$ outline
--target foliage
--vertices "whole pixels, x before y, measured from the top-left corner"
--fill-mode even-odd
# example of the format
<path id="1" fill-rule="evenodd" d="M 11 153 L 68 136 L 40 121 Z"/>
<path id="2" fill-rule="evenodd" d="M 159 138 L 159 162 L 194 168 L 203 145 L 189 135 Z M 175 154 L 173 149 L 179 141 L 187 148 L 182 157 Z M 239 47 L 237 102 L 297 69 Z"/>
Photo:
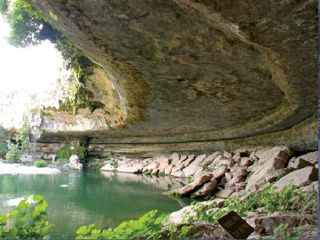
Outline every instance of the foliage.
<path id="1" fill-rule="evenodd" d="M 47 215 L 46 211 L 48 204 L 41 195 L 27 195 L 19 204 L 17 207 L 8 214 L 0 214 L 0 239 L 43 239 L 48 237 L 48 231 L 52 226 L 47 220 Z"/>
<path id="2" fill-rule="evenodd" d="M 34 166 L 40 168 L 46 167 L 47 166 L 47 162 L 45 160 L 39 159 L 41 160 L 37 160 L 34 162 Z"/>
<path id="3" fill-rule="evenodd" d="M 60 109 L 75 115 L 78 108 L 89 108 L 92 112 L 96 109 L 105 106 L 101 103 L 93 100 L 92 94 L 85 89 L 84 82 L 85 78 L 91 74 L 93 64 L 90 59 L 86 57 L 84 53 L 80 50 L 58 31 L 51 26 L 47 19 L 26 0 L 0 0 L 0 12 L 5 15 L 10 26 L 11 32 L 8 41 L 13 45 L 19 47 L 25 47 L 39 44 L 45 40 L 49 40 L 53 43 L 56 43 L 56 47 L 60 52 L 65 60 L 67 69 L 71 69 L 76 81 L 71 81 L 70 94 L 67 99 L 60 104 Z M 58 16 L 50 10 L 50 17 L 55 20 L 57 20 Z"/>
<path id="4" fill-rule="evenodd" d="M 45 40 L 49 40 L 52 42 L 56 42 L 57 33 L 50 25 L 31 4 L 24 0 L 17 0 L 13 1 L 4 1 L 7 3 L 3 5 L 4 10 L 2 11 L 6 16 L 11 29 L 11 31 L 8 41 L 13 45 L 19 47 L 24 47 L 32 45 L 36 45 L 40 43 Z M 8 2 L 12 5 L 8 8 Z"/>
<path id="5" fill-rule="evenodd" d="M 290 185 L 284 188 L 280 191 L 276 191 L 272 184 L 270 184 L 261 191 L 250 195 L 245 200 L 241 200 L 237 198 L 231 198 L 226 200 L 223 208 L 215 209 L 214 208 L 211 212 L 209 207 L 204 205 L 199 204 L 194 206 L 194 210 L 196 211 L 197 215 L 187 215 L 184 220 L 189 223 L 192 223 L 196 221 L 206 221 L 216 223 L 218 219 L 222 217 L 226 214 L 231 211 L 235 211 L 241 216 L 246 216 L 247 213 L 255 210 L 259 208 L 263 208 L 272 213 L 279 210 L 292 211 L 309 214 L 316 213 L 317 205 L 317 197 L 316 192 L 310 193 L 304 193 L 300 191 L 296 186 Z"/>
<path id="6" fill-rule="evenodd" d="M 8 151 L 7 141 L 6 143 L 5 139 L 6 133 L 5 129 L 1 126 L 0 127 L 0 158 L 5 156 Z M 0 7 L 1 9 L 1 4 Z M 1 3 L 1 0 L 0 1 Z"/>
<path id="7" fill-rule="evenodd" d="M 138 219 L 134 220 L 125 221 L 113 229 L 109 228 L 110 229 L 99 229 L 93 224 L 86 226 L 81 226 L 77 231 L 77 239 L 143 239 L 155 239 L 161 237 L 161 230 L 163 226 L 167 219 L 167 215 L 159 215 L 157 210 L 153 210 L 148 212 Z"/>
<path id="8" fill-rule="evenodd" d="M 9 151 L 6 141 L 4 141 L 0 139 L 0 158 L 4 157 L 7 153 Z"/>
<path id="9" fill-rule="evenodd" d="M 7 12 L 9 4 L 8 0 L 0 0 L 0 13 L 5 14 Z"/>
<path id="10" fill-rule="evenodd" d="M 23 122 L 23 123 L 22 127 L 18 129 L 16 136 L 17 141 L 21 144 L 21 153 L 25 154 L 29 154 L 30 150 L 30 146 L 29 139 L 28 131 L 29 125 L 27 119 L 25 118 Z"/>
<path id="11" fill-rule="evenodd" d="M 87 149 L 83 146 L 81 146 L 78 144 L 65 144 L 64 147 L 63 147 L 56 152 L 56 158 L 61 160 L 68 161 L 71 156 L 71 155 L 75 154 L 76 155 L 82 160 L 84 160 L 86 156 Z"/>
<path id="12" fill-rule="evenodd" d="M 20 153 L 19 152 L 19 146 L 17 144 L 9 143 L 8 146 L 8 151 L 5 156 L 6 156 L 6 159 L 12 161 L 17 161 L 19 158 Z"/>
<path id="13" fill-rule="evenodd" d="M 297 230 L 293 230 L 295 231 L 290 232 L 288 228 L 289 225 L 287 224 L 282 223 L 276 227 L 273 232 L 275 237 L 274 239 L 278 239 L 291 240 L 296 239 L 300 236 L 300 232 Z"/>

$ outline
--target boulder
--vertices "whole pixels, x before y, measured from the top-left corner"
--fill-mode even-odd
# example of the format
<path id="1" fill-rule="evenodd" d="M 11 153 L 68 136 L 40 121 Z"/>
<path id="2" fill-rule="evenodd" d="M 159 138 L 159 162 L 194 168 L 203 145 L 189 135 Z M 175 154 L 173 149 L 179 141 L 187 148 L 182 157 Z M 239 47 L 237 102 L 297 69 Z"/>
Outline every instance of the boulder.
<path id="1" fill-rule="evenodd" d="M 249 166 L 253 164 L 254 160 L 248 157 L 245 157 L 241 158 L 240 162 L 240 166 Z"/>
<path id="2" fill-rule="evenodd" d="M 121 165 L 117 168 L 117 172 L 128 173 L 141 173 L 144 167 L 145 166 L 141 163 L 133 163 L 129 165 Z"/>
<path id="3" fill-rule="evenodd" d="M 143 168 L 143 172 L 150 172 L 150 174 L 153 170 L 158 168 L 159 164 L 158 162 L 154 161 L 150 163 Z"/>
<path id="4" fill-rule="evenodd" d="M 223 157 L 227 159 L 231 159 L 232 157 L 232 153 L 230 152 L 224 151 L 223 153 Z"/>
<path id="5" fill-rule="evenodd" d="M 255 155 L 259 158 L 258 162 L 253 165 L 254 167 L 250 170 L 254 173 L 247 179 L 247 185 L 246 190 L 252 189 L 255 185 L 259 185 L 266 181 L 265 180 L 266 176 L 271 172 L 275 171 L 275 170 L 284 168 L 286 165 L 292 153 L 290 149 L 286 147 L 282 146 L 284 147 L 273 147 L 273 148 L 257 150 Z"/>
<path id="6" fill-rule="evenodd" d="M 222 189 L 224 190 L 219 190 L 219 191 L 215 193 L 215 196 L 219 198 L 227 198 L 235 191 L 231 189 Z"/>
<path id="7" fill-rule="evenodd" d="M 175 153 L 174 153 L 170 156 L 171 162 L 171 164 L 174 166 L 176 166 L 180 159 L 179 154 Z"/>
<path id="8" fill-rule="evenodd" d="M 164 173 L 166 168 L 170 165 L 171 161 L 172 160 L 167 157 L 165 157 L 161 156 L 163 157 L 158 157 L 156 161 L 157 162 L 159 163 L 159 171 L 160 173 Z"/>
<path id="9" fill-rule="evenodd" d="M 249 214 L 247 220 L 248 224 L 252 226 L 254 228 L 264 228 L 265 233 L 269 234 L 273 234 L 274 229 L 282 223 L 286 223 L 290 227 L 296 227 L 307 224 L 316 226 L 317 224 L 317 217 L 314 213 L 314 215 L 308 215 L 293 213 L 280 212 L 276 212 L 271 214 L 269 213 L 259 214 L 255 213 Z"/>
<path id="10" fill-rule="evenodd" d="M 235 163 L 239 163 L 241 159 L 240 153 L 235 153 L 237 154 L 234 154 L 232 158 Z"/>
<path id="11" fill-rule="evenodd" d="M 159 172 L 159 168 L 156 168 L 152 170 L 151 173 L 152 174 L 158 174 Z"/>
<path id="12" fill-rule="evenodd" d="M 174 171 L 174 173 L 172 170 L 171 175 L 178 178 L 184 178 L 185 176 L 183 172 L 184 171 L 179 170 L 178 171 Z"/>
<path id="13" fill-rule="evenodd" d="M 206 156 L 207 155 L 204 154 L 197 156 L 195 160 L 186 167 L 183 170 L 184 173 L 186 177 L 188 177 L 194 175 L 199 169 L 201 170 L 202 168 L 200 164 L 201 164 L 201 162 L 205 160 Z"/>
<path id="14" fill-rule="evenodd" d="M 177 172 L 180 172 L 184 167 L 188 165 L 193 161 L 194 157 L 194 155 L 188 155 L 190 156 L 182 155 L 180 158 L 180 159 L 176 165 L 172 170 L 172 175 L 178 175 L 180 176 L 181 174 Z"/>
<path id="15" fill-rule="evenodd" d="M 111 163 L 107 163 L 103 165 L 100 170 L 103 171 L 115 171 L 116 169 Z"/>
<path id="16" fill-rule="evenodd" d="M 79 163 L 80 163 L 80 159 L 78 155 L 73 154 L 73 155 L 70 156 L 69 160 L 69 164 L 72 165 Z"/>
<path id="17" fill-rule="evenodd" d="M 290 172 L 291 172 L 291 169 L 287 168 L 282 168 L 284 169 L 280 169 L 273 171 L 275 172 L 270 172 L 266 175 L 265 180 L 266 184 L 268 181 L 268 183 L 273 182 L 277 180 Z"/>
<path id="18" fill-rule="evenodd" d="M 207 168 L 208 168 L 208 167 L 213 161 L 220 153 L 221 152 L 216 152 L 206 157 L 200 164 L 203 168 Z M 208 169 L 204 169 L 206 170 Z"/>
<path id="19" fill-rule="evenodd" d="M 217 184 L 217 180 L 214 179 L 204 184 L 201 188 L 196 191 L 193 195 L 197 197 L 204 197 L 212 193 L 216 188 Z"/>
<path id="20" fill-rule="evenodd" d="M 314 151 L 316 152 L 310 152 L 301 156 L 297 157 L 302 159 L 303 159 L 303 160 L 308 162 L 314 165 L 317 163 L 318 163 L 318 151 Z"/>
<path id="21" fill-rule="evenodd" d="M 71 155 L 69 159 L 69 164 L 68 164 L 71 169 L 77 170 L 81 170 L 83 169 L 83 165 L 84 164 L 80 163 L 80 159 L 79 156 L 78 156 L 74 154 L 75 155 Z"/>
<path id="22" fill-rule="evenodd" d="M 214 179 L 218 179 L 224 176 L 228 169 L 227 166 L 222 166 L 218 167 L 219 168 L 213 170 L 212 172 L 213 176 Z"/>
<path id="23" fill-rule="evenodd" d="M 300 188 L 301 191 L 304 192 L 318 192 L 319 188 L 318 187 L 318 181 L 315 181 L 310 184 L 306 186 Z"/>
<path id="24" fill-rule="evenodd" d="M 274 184 L 274 187 L 279 190 L 283 189 L 284 187 L 289 185 L 292 184 L 298 186 L 298 187 L 302 187 L 307 185 L 314 181 L 318 181 L 318 170 L 315 168 L 310 166 L 297 170 L 296 170 L 286 175 L 279 180 Z"/>
<path id="25" fill-rule="evenodd" d="M 290 159 L 288 164 L 288 168 L 296 169 L 300 169 L 308 166 L 313 166 L 314 164 L 310 163 L 312 162 L 307 161 L 300 157 L 296 158 L 292 158 Z"/>
<path id="26" fill-rule="evenodd" d="M 172 168 L 173 170 L 173 165 L 171 164 L 169 165 L 165 168 L 164 173 L 167 175 L 171 174 Z"/>
<path id="27" fill-rule="evenodd" d="M 182 224 L 187 222 L 186 216 L 196 216 L 197 214 L 192 205 L 190 205 L 183 208 L 178 211 L 173 212 L 169 215 L 168 222 L 166 223 L 171 224 Z"/>
<path id="28" fill-rule="evenodd" d="M 207 182 L 212 179 L 213 175 L 212 173 L 204 173 L 196 177 L 194 181 L 190 184 L 189 184 L 182 188 L 177 190 L 178 195 L 182 196 L 186 196 L 190 194 L 195 191 Z"/>

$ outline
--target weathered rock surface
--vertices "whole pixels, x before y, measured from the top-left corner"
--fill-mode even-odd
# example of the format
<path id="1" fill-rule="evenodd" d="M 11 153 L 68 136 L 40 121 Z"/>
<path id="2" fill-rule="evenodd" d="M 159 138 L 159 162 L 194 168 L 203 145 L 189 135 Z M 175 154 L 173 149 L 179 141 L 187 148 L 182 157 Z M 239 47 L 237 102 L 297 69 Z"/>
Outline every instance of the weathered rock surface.
<path id="1" fill-rule="evenodd" d="M 213 179 L 215 180 L 212 180 L 204 184 L 201 188 L 196 191 L 193 195 L 197 197 L 204 197 L 211 194 L 216 188 L 217 184 L 217 180 Z"/>
<path id="2" fill-rule="evenodd" d="M 246 189 L 249 189 L 255 186 L 259 186 L 259 185 L 264 183 L 265 181 L 266 176 L 270 173 L 276 170 L 281 169 L 285 167 L 292 153 L 290 149 L 286 147 L 273 147 L 275 148 L 267 149 L 263 149 L 256 151 L 256 155 L 259 159 L 255 165 L 254 168 L 253 173 L 247 180 L 247 185 Z"/>
<path id="3" fill-rule="evenodd" d="M 207 155 L 204 154 L 197 156 L 193 162 L 183 169 L 183 171 L 186 177 L 189 177 L 195 174 L 199 169 L 201 165 L 200 164 L 205 160 L 206 156 Z"/>
<path id="4" fill-rule="evenodd" d="M 71 169 L 78 170 L 82 170 L 83 166 L 83 165 L 84 164 L 80 163 L 80 159 L 79 156 L 75 155 L 71 155 L 69 159 L 69 166 Z"/>
<path id="5" fill-rule="evenodd" d="M 252 216 L 248 217 L 247 221 L 251 226 L 255 228 L 259 227 L 263 227 L 265 232 L 268 234 L 273 234 L 273 230 L 282 223 L 285 223 L 289 225 L 287 226 L 293 227 L 297 227 L 303 225 L 310 225 L 315 226 L 317 223 L 317 219 L 316 215 L 305 215 L 294 213 L 278 212 L 276 212 L 272 214 L 269 213 L 256 215 L 258 214 L 252 212 Z"/>
<path id="6" fill-rule="evenodd" d="M 182 188 L 175 191 L 178 195 L 182 196 L 186 196 L 191 194 L 193 192 L 199 188 L 207 182 L 212 179 L 213 175 L 212 173 L 202 173 L 201 175 L 197 176 L 195 180 L 190 184 L 189 184 Z"/>
<path id="7" fill-rule="evenodd" d="M 90 137 L 89 143 L 92 147 L 92 153 L 106 154 L 95 149 L 101 146 L 108 151 L 119 153 L 140 153 L 172 151 L 176 149 L 180 151 L 228 149 L 251 145 L 287 145 L 296 149 L 315 149 L 317 145 L 316 123 L 317 91 L 316 71 L 317 67 L 317 1 L 274 1 L 270 0 L 257 4 L 254 0 L 244 1 L 207 1 L 171 0 L 160 2 L 142 0 L 137 2 L 113 0 L 109 1 L 97 0 L 88 1 L 28 0 L 58 29 L 89 57 L 95 63 L 101 67 L 99 77 L 85 84 L 94 85 L 93 92 L 105 100 L 105 110 L 111 113 L 106 117 L 115 127 L 130 123 L 134 123 L 125 128 L 114 131 L 86 132 L 81 135 Z M 43 134 L 40 142 L 57 142 L 79 136 L 75 133 Z M 103 84 L 110 86 L 110 91 L 105 90 Z"/>
<path id="8" fill-rule="evenodd" d="M 305 186 L 309 184 L 314 181 L 318 180 L 318 171 L 316 168 L 312 167 L 309 166 L 292 172 L 286 175 L 279 180 L 274 184 L 275 187 L 280 190 L 287 186 L 291 184 L 295 185 L 299 187 Z"/>

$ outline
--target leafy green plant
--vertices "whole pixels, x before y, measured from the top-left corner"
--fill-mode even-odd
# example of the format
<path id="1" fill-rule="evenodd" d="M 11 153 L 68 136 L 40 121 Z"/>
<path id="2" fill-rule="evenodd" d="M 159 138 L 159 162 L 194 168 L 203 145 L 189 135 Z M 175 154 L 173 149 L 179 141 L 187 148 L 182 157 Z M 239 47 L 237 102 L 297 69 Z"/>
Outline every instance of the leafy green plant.
<path id="1" fill-rule="evenodd" d="M 77 239 L 143 239 L 155 239 L 161 237 L 161 230 L 163 226 L 167 219 L 167 215 L 160 215 L 157 210 L 153 210 L 148 212 L 138 219 L 134 220 L 125 221 L 113 229 L 109 228 L 110 229 L 99 229 L 93 224 L 86 226 L 81 226 L 77 231 Z"/>
<path id="2" fill-rule="evenodd" d="M 18 206 L 8 214 L 0 214 L 0 239 L 43 239 L 48 237 L 48 232 L 52 225 L 47 220 L 48 215 L 47 215 L 46 211 L 48 204 L 41 195 L 26 195 L 24 199 L 20 202 Z"/>
<path id="3" fill-rule="evenodd" d="M 9 150 L 6 142 L 5 141 L 1 141 L 0 139 L 0 157 L 4 157 L 7 153 Z"/>
<path id="4" fill-rule="evenodd" d="M 24 0 L 16 0 L 14 1 L 4 1 L 7 3 L 3 5 L 3 9 L 2 13 L 6 15 L 9 24 L 11 29 L 11 31 L 8 41 L 13 45 L 19 47 L 24 47 L 32 45 L 36 45 L 40 43 L 45 40 L 49 40 L 54 43 L 56 40 L 57 33 L 50 25 L 41 15 L 31 4 Z M 10 7 L 7 5 L 10 4 Z"/>
<path id="5" fill-rule="evenodd" d="M 68 161 L 72 154 L 78 155 L 81 160 L 85 159 L 86 155 L 86 153 L 87 149 L 83 146 L 81 146 L 77 144 L 65 144 L 65 146 L 60 149 L 56 152 L 56 158 L 64 161 Z"/>
<path id="6" fill-rule="evenodd" d="M 5 156 L 6 156 L 6 159 L 14 162 L 18 160 L 19 158 L 20 153 L 19 150 L 19 146 L 17 144 L 9 143 L 8 146 L 8 151 Z"/>
<path id="7" fill-rule="evenodd" d="M 290 231 L 289 232 L 288 226 L 290 225 L 282 223 L 276 227 L 273 232 L 274 234 L 274 238 L 272 239 L 280 239 L 289 240 L 298 239 L 299 235 L 300 237 L 300 232 L 298 230 Z"/>
<path id="8" fill-rule="evenodd" d="M 309 214 L 316 213 L 317 207 L 317 197 L 316 192 L 308 193 L 304 193 L 299 190 L 296 186 L 290 185 L 284 188 L 280 191 L 276 191 L 271 183 L 260 192 L 249 195 L 245 200 L 241 200 L 237 198 L 231 198 L 226 200 L 223 208 L 216 209 L 210 210 L 210 208 L 205 205 L 198 204 L 194 205 L 194 210 L 196 213 L 196 215 L 190 214 L 185 217 L 185 222 L 189 223 L 193 223 L 196 221 L 206 221 L 216 223 L 218 219 L 222 217 L 226 214 L 231 211 L 235 211 L 241 216 L 246 216 L 248 212 L 254 211 L 259 208 L 263 208 L 272 213 L 276 211 L 282 210 L 287 211 L 292 211 Z"/>
<path id="9" fill-rule="evenodd" d="M 21 146 L 21 152 L 19 153 L 28 154 L 29 154 L 30 150 L 30 141 L 28 131 L 29 127 L 28 120 L 25 118 L 24 118 L 22 127 L 18 129 L 17 133 L 16 134 L 16 138 L 19 144 L 20 142 Z"/>
<path id="10" fill-rule="evenodd" d="M 47 162 L 45 160 L 39 159 L 41 160 L 37 160 L 34 162 L 34 166 L 40 168 L 46 167 L 47 166 Z"/>

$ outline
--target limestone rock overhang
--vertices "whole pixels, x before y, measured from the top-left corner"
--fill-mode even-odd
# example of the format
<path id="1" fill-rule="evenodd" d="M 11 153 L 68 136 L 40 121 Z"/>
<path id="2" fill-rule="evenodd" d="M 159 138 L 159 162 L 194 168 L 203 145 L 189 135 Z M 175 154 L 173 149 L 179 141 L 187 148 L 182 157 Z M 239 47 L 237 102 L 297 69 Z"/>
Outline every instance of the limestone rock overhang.
<path id="1" fill-rule="evenodd" d="M 298 134 L 298 139 L 287 139 L 288 143 L 295 141 L 294 145 L 303 145 L 314 146 L 317 103 L 317 4 L 316 0 L 306 1 L 261 1 L 251 0 L 245 1 L 193 0 L 137 0 L 133 1 L 125 0 L 41 0 L 29 0 L 58 29 L 109 75 L 121 98 L 125 99 L 128 127 L 104 131 L 80 133 L 89 137 L 91 142 L 96 144 L 115 143 L 180 143 L 208 141 L 241 141 L 241 139 L 256 139 L 265 144 L 281 143 L 281 132 L 289 132 L 292 138 Z M 77 137 L 78 133 L 46 134 L 39 141 L 48 142 Z"/>

